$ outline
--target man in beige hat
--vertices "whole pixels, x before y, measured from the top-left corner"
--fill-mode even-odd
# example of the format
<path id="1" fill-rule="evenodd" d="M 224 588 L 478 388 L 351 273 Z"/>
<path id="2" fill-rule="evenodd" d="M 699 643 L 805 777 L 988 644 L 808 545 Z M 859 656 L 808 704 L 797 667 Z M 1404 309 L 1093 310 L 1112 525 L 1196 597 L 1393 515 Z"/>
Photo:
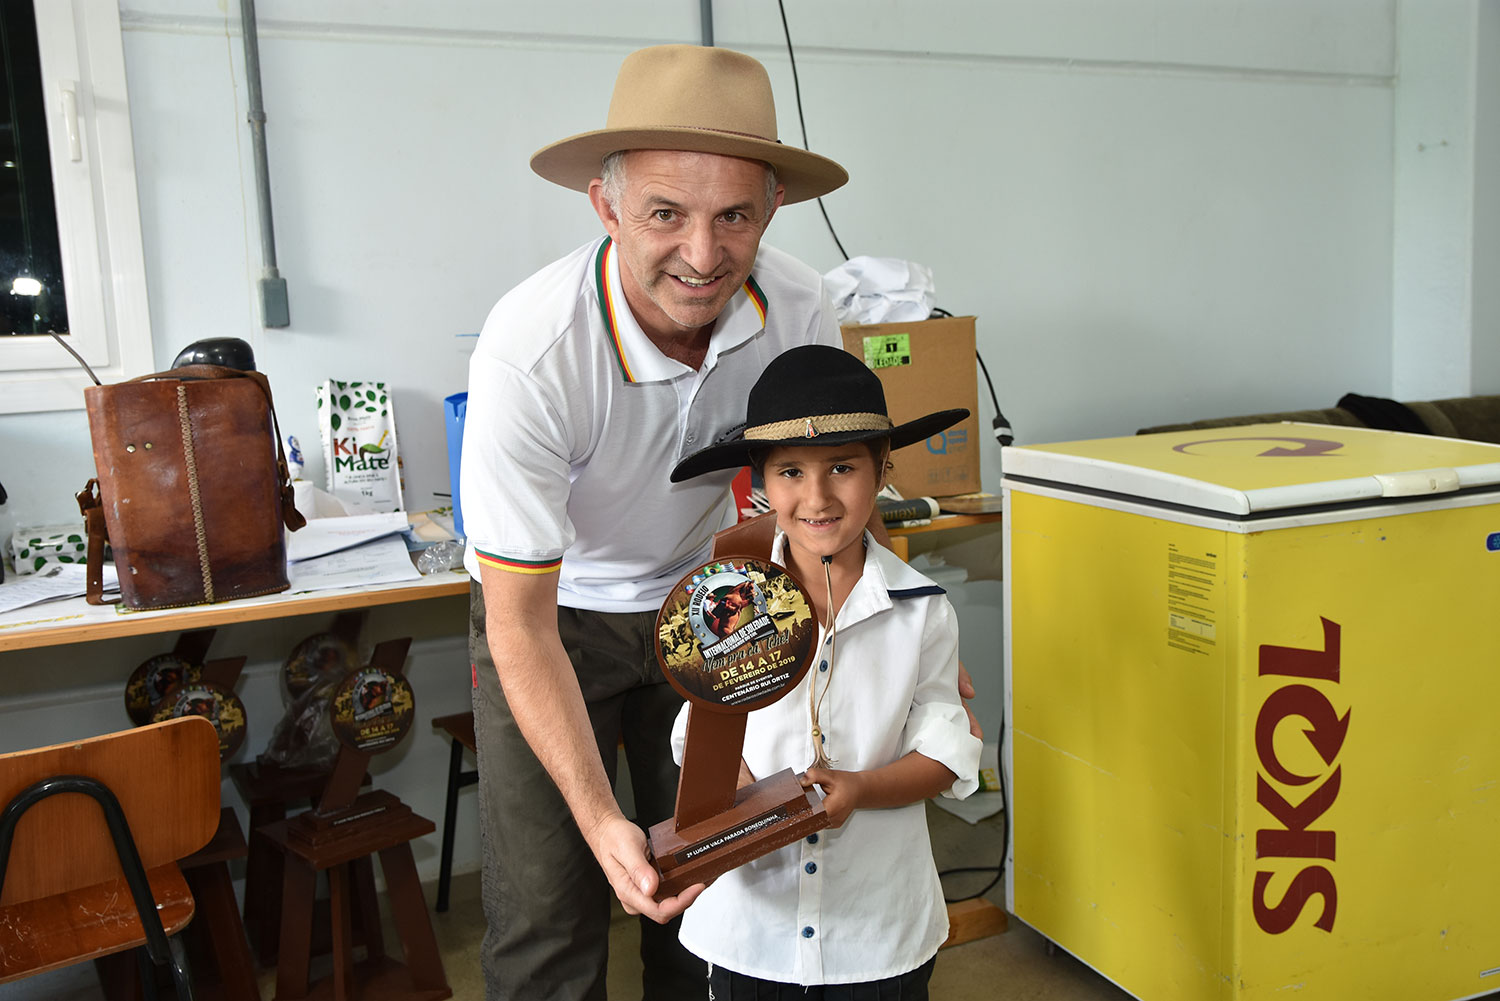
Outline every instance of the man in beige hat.
<path id="1" fill-rule="evenodd" d="M 668 473 L 683 456 L 709 444 L 742 417 L 748 392 L 772 358 L 799 344 L 840 344 L 835 316 L 815 270 L 759 242 L 777 207 L 823 195 L 848 180 L 836 162 L 779 142 L 770 81 L 758 61 L 724 49 L 676 45 L 646 48 L 627 57 L 617 79 L 605 129 L 568 138 L 536 152 L 531 165 L 544 178 L 587 194 L 608 235 L 546 267 L 508 293 L 489 314 L 471 363 L 461 486 L 468 543 L 466 566 L 475 578 L 471 618 L 487 928 L 483 956 L 489 999 L 604 999 L 609 910 L 607 886 L 641 922 L 645 997 L 674 1001 L 706 994 L 705 968 L 676 942 L 676 920 L 702 887 L 659 902 L 642 828 L 672 815 L 677 777 L 667 740 L 681 700 L 663 680 L 653 652 L 655 613 L 680 576 L 707 558 L 713 533 L 735 522 L 728 471 L 673 485 Z M 620 742 L 627 754 L 636 814 L 634 823 L 617 807 L 612 788 Z"/>

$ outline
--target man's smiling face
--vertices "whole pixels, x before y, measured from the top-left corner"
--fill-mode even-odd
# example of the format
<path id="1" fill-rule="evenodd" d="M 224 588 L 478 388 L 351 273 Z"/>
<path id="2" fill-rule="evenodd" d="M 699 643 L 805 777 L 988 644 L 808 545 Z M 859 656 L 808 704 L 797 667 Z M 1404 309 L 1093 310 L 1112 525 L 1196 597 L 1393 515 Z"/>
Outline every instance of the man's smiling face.
<path id="1" fill-rule="evenodd" d="M 589 193 L 617 249 L 625 298 L 642 329 L 654 341 L 677 341 L 693 336 L 712 324 L 745 282 L 752 270 L 761 237 L 784 193 L 778 186 L 773 204 L 766 205 L 767 166 L 757 161 L 712 154 L 642 149 L 625 154 L 625 185 L 619 199 L 611 206 L 598 181 Z"/>

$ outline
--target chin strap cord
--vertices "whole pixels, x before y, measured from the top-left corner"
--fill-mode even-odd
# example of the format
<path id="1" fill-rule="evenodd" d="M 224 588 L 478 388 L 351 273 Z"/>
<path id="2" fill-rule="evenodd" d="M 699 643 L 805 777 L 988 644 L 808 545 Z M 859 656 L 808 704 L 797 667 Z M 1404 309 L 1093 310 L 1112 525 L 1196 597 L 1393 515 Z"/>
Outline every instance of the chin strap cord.
<path id="1" fill-rule="evenodd" d="M 826 739 L 820 725 L 819 713 L 823 699 L 826 698 L 832 675 L 836 641 L 836 614 L 834 609 L 831 579 L 831 556 L 823 556 L 822 561 L 824 567 L 827 598 L 828 620 L 826 627 L 828 632 L 827 645 L 827 670 L 817 672 L 827 674 L 821 695 L 818 694 L 817 677 L 815 673 L 809 685 L 809 705 L 811 721 L 811 733 L 814 749 L 814 758 L 810 768 L 830 769 L 835 759 L 828 758 L 825 747 Z"/>

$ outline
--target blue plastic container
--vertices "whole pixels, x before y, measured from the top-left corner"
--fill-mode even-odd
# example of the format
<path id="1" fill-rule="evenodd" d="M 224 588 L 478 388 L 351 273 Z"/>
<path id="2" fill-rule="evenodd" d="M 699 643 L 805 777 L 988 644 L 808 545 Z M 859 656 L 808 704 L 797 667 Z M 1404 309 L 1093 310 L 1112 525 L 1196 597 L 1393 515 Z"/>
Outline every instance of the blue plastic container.
<path id="1" fill-rule="evenodd" d="M 462 444 L 468 392 L 449 395 L 444 401 L 444 410 L 450 482 L 456 534 L 461 538 L 465 538 L 460 495 L 460 473 Z"/>

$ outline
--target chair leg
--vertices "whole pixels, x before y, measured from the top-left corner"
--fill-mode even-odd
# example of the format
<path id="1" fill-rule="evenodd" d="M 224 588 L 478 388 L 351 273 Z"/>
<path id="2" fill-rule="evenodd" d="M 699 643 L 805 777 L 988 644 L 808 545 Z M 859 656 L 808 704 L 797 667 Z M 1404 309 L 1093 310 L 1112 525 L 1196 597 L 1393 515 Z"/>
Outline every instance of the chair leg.
<path id="1" fill-rule="evenodd" d="M 171 957 L 169 965 L 178 1001 L 194 1001 L 194 994 L 186 951 L 180 935 L 173 935 L 168 940 Z"/>
<path id="2" fill-rule="evenodd" d="M 144 945 L 132 950 L 136 956 L 139 973 L 139 982 L 141 989 L 141 997 L 146 1001 L 159 1001 L 159 994 L 156 981 L 157 968 Z"/>
<path id="3" fill-rule="evenodd" d="M 457 803 L 463 759 L 463 747 L 459 740 L 453 738 L 451 746 L 440 860 L 440 869 L 435 912 L 442 913 L 448 910 L 450 885 L 453 860 Z"/>

